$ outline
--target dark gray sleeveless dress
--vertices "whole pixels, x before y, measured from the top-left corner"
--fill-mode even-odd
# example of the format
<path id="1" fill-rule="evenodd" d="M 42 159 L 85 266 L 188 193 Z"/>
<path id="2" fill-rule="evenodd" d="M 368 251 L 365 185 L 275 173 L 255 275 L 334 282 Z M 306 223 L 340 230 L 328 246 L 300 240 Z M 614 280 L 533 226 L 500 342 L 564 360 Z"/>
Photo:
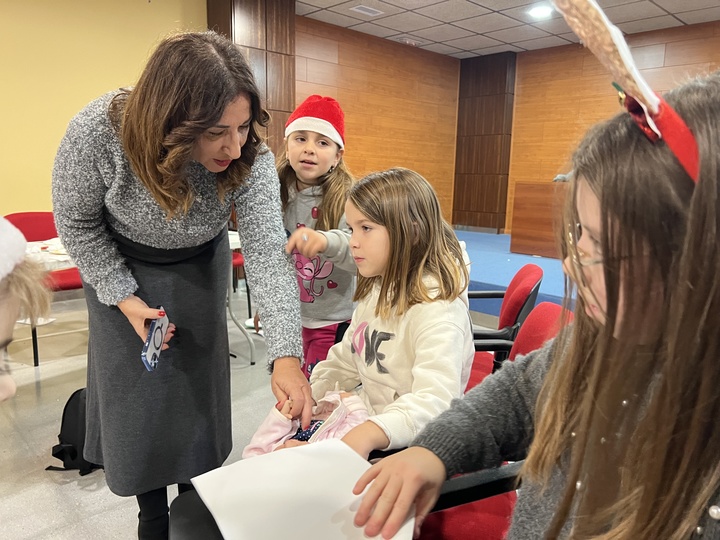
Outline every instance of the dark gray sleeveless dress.
<path id="1" fill-rule="evenodd" d="M 152 307 L 162 306 L 177 329 L 168 350 L 162 351 L 157 369 L 148 373 L 140 357 L 143 343 L 119 308 L 100 303 L 91 285 L 85 284 L 90 330 L 88 358 L 87 431 L 84 455 L 90 462 L 106 465 L 107 483 L 112 492 L 122 496 L 135 495 L 180 482 L 188 483 L 192 477 L 220 466 L 228 456 L 232 448 L 229 357 L 225 304 L 230 260 L 227 232 L 223 231 L 217 238 L 198 247 L 166 250 L 147 247 L 115 235 L 117 245 L 139 286 L 135 294 Z"/>

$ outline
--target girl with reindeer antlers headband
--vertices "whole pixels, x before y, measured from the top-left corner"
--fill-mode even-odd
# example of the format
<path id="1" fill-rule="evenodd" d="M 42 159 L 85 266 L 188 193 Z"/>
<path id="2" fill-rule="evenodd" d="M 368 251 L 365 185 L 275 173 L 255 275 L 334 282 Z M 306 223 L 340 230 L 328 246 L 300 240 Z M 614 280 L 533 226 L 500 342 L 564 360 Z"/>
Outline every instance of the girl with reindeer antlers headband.
<path id="1" fill-rule="evenodd" d="M 412 511 L 417 531 L 437 499 L 442 482 L 451 475 L 500 465 L 503 461 L 524 459 L 521 488 L 507 538 L 649 539 L 720 538 L 720 432 L 715 425 L 720 415 L 720 335 L 716 329 L 720 300 L 720 72 L 694 80 L 659 98 L 639 74 L 621 34 L 592 0 L 557 0 L 555 5 L 578 35 L 613 75 L 627 111 L 591 128 L 575 151 L 562 239 L 563 264 L 571 289 L 577 289 L 574 323 L 541 349 L 509 364 L 458 400 L 419 435 L 409 449 L 380 461 L 358 480 L 354 492 L 366 492 L 354 520 L 369 535 L 392 536 Z"/>

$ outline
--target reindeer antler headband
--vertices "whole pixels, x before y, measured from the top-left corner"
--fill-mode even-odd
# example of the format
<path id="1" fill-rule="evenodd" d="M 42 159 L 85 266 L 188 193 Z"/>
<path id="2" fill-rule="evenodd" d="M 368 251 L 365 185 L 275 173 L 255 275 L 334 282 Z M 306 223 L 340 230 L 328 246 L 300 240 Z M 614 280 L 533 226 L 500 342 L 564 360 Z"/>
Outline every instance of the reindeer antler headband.
<path id="1" fill-rule="evenodd" d="M 620 30 L 612 24 L 594 0 L 553 0 L 555 7 L 563 16 L 570 27 L 586 46 L 611 73 L 620 92 L 621 100 L 635 122 L 651 141 L 663 140 L 693 181 L 697 182 L 699 174 L 699 154 L 697 142 L 689 128 L 673 108 L 660 96 L 653 91 L 637 69 L 629 49 Z"/>

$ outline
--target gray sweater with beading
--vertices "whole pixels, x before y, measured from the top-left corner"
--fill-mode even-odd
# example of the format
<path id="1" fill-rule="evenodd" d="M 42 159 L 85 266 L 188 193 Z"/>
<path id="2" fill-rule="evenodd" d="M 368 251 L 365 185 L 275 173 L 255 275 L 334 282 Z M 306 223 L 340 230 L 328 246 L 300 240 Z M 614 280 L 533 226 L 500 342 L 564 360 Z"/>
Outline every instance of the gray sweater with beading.
<path id="1" fill-rule="evenodd" d="M 413 445 L 428 448 L 442 460 L 446 468 L 448 477 L 467 472 L 500 466 L 504 461 L 517 461 L 525 458 L 534 434 L 534 420 L 536 400 L 551 363 L 553 342 L 551 340 L 541 349 L 511 362 L 505 362 L 502 369 L 487 378 L 463 397 L 452 402 L 451 408 L 444 412 L 414 440 Z M 519 492 L 507 540 L 532 540 L 544 538 L 565 488 L 566 478 L 559 466 L 552 474 L 548 487 L 542 493 L 540 486 L 525 479 Z M 720 540 L 720 493 L 716 492 L 709 502 L 692 538 Z M 572 526 L 572 518 L 564 526 L 562 538 L 567 537 Z"/>

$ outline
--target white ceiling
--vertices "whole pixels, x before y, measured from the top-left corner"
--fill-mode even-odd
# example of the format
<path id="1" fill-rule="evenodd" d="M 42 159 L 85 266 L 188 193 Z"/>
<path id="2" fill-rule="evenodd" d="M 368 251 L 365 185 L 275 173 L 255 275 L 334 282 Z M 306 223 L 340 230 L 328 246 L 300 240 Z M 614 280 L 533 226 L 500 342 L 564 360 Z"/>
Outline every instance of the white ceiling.
<path id="1" fill-rule="evenodd" d="M 548 0 L 304 0 L 296 2 L 296 14 L 394 41 L 411 42 L 421 48 L 461 59 L 507 51 L 517 52 L 553 47 L 579 41 L 556 10 L 545 20 L 538 20 L 527 14 L 530 9 L 539 5 L 550 5 Z M 720 20 L 720 0 L 596 0 L 612 22 L 627 34 L 711 21 Z M 349 9 L 358 6 L 379 10 L 383 13 L 373 16 Z"/>

